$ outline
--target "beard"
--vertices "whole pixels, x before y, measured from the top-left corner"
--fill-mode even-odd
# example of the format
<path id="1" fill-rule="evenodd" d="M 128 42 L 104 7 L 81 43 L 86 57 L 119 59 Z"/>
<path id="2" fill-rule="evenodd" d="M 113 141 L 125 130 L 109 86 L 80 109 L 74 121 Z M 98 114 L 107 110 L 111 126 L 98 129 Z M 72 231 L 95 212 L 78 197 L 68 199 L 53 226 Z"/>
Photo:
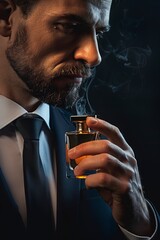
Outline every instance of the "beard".
<path id="1" fill-rule="evenodd" d="M 70 77 L 77 76 L 82 76 L 83 79 L 88 78 L 92 75 L 91 69 L 89 68 L 83 63 L 79 61 L 65 63 L 58 69 L 51 72 L 53 73 L 47 73 L 43 67 L 37 67 L 34 61 L 34 54 L 29 54 L 28 51 L 29 47 L 27 33 L 25 26 L 21 25 L 16 35 L 15 41 L 12 44 L 6 51 L 6 55 L 11 66 L 18 76 L 24 82 L 27 87 L 30 94 L 38 99 L 42 102 L 59 106 L 64 107 L 72 107 L 75 103 L 79 96 L 79 89 L 81 84 L 69 81 L 67 81 Z M 61 87 L 55 83 L 55 79 L 59 81 L 65 78 L 67 78 L 64 84 L 62 82 Z"/>

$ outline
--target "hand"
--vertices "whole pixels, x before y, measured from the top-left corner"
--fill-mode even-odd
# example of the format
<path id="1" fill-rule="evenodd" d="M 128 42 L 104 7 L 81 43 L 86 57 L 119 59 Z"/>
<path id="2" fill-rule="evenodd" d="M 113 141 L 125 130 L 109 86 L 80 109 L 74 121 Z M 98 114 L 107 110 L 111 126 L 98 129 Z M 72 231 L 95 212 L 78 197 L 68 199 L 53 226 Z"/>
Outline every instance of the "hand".
<path id="1" fill-rule="evenodd" d="M 86 177 L 85 182 L 87 189 L 95 188 L 97 189 L 107 204 L 109 204 L 112 209 L 112 213 L 115 220 L 118 224 L 127 230 L 137 235 L 151 236 L 154 232 L 155 224 L 148 209 L 146 201 L 144 197 L 137 163 L 133 150 L 127 143 L 118 128 L 112 125 L 107 122 L 97 118 L 87 117 L 87 126 L 105 136 L 108 139 L 87 142 L 79 145 L 68 151 L 69 158 L 75 159 L 79 157 L 86 156 L 77 166 L 74 171 L 74 175 L 82 175 L 87 170 L 96 170 L 96 173 Z"/>

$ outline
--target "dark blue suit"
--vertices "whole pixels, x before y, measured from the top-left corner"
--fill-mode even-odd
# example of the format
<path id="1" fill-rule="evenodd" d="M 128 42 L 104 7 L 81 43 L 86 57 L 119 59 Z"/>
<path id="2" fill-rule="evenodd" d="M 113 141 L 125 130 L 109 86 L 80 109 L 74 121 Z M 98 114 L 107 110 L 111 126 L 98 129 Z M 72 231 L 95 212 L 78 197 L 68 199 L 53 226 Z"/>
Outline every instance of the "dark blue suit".
<path id="1" fill-rule="evenodd" d="M 54 135 L 55 141 L 54 141 L 57 159 L 58 183 L 58 195 L 57 218 L 57 239 L 61 240 L 75 240 L 76 238 L 80 238 L 84 240 L 124 240 L 126 239 L 113 219 L 110 207 L 105 203 L 96 190 L 85 190 L 84 180 L 72 179 L 66 179 L 66 171 L 65 142 L 64 135 L 66 131 L 74 130 L 74 126 L 70 122 L 69 115 L 66 111 L 51 106 L 51 111 L 50 124 Z M 0 239 L 7 240 L 12 239 L 21 240 L 25 240 L 25 229 L 21 217 L 18 212 L 16 204 L 11 195 L 1 171 L 0 172 Z M 160 240 L 160 233 L 158 233 L 153 240 Z M 41 240 L 41 236 L 37 236 L 37 240 Z"/>

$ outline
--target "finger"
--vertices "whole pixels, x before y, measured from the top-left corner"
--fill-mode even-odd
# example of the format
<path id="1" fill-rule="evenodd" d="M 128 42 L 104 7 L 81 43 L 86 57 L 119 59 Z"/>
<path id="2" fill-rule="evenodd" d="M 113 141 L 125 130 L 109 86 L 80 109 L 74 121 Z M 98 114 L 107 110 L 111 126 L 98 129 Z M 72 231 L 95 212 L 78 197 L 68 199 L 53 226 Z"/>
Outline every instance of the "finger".
<path id="1" fill-rule="evenodd" d="M 128 157 L 124 151 L 118 146 L 114 144 L 107 140 L 98 140 L 96 141 L 92 141 L 78 145 L 75 147 L 69 150 L 68 153 L 69 158 L 73 159 L 78 158 L 85 155 L 95 155 L 103 153 L 107 153 L 113 156 L 118 159 L 122 162 L 128 162 Z"/>
<path id="2" fill-rule="evenodd" d="M 127 193 L 131 191 L 131 185 L 130 181 L 126 180 L 120 180 L 117 178 L 109 174 L 105 173 L 95 173 L 97 174 L 92 174 L 87 176 L 85 180 L 86 188 L 89 189 L 96 188 L 100 188 L 105 189 L 112 192 L 112 194 L 117 194 L 119 195 Z"/>
<path id="3" fill-rule="evenodd" d="M 112 142 L 120 147 L 125 150 L 129 148 L 130 148 L 119 129 L 115 126 L 103 120 L 96 118 L 91 117 L 87 117 L 86 124 L 87 122 L 88 127 L 92 128 L 94 130 L 99 132 L 105 136 Z"/>
<path id="4" fill-rule="evenodd" d="M 83 159 L 77 166 L 74 170 L 74 174 L 77 176 L 82 175 L 86 172 L 84 171 L 93 170 L 97 170 L 98 168 L 98 172 L 105 172 L 110 174 L 116 177 L 129 179 L 133 178 L 134 172 L 132 168 L 131 168 L 129 164 L 124 164 L 117 159 L 111 155 L 104 153 L 102 154 L 101 154 L 84 158 Z"/>

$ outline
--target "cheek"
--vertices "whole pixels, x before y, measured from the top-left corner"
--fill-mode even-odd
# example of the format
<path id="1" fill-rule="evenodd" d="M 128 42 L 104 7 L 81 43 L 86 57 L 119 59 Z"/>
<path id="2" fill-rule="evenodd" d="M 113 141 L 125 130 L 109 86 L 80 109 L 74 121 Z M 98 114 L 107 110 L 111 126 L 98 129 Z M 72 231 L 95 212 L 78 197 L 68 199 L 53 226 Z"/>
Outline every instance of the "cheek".
<path id="1" fill-rule="evenodd" d="M 71 41 L 66 41 L 63 39 L 56 37 L 55 39 L 52 35 L 52 38 L 46 35 L 47 36 L 36 36 L 28 41 L 28 55 L 32 56 L 34 59 L 35 60 L 39 62 L 40 61 L 46 61 L 49 57 L 49 59 L 58 58 L 67 58 L 72 55 L 74 54 L 72 54 L 74 50 L 72 49 L 73 43 L 69 42 Z"/>
<path id="2" fill-rule="evenodd" d="M 29 46 L 28 56 L 30 57 L 32 66 L 35 66 L 35 68 L 44 69 L 46 73 L 47 74 L 51 74 L 54 70 L 56 66 L 62 63 L 66 62 L 66 60 L 73 60 L 74 53 L 74 49 L 73 48 L 74 44 L 69 41 L 65 41 L 64 39 L 56 37 L 51 39 L 50 37 L 44 36 L 40 38 L 39 37 L 39 42 L 37 37 L 37 44 L 35 40 L 30 41 Z"/>

